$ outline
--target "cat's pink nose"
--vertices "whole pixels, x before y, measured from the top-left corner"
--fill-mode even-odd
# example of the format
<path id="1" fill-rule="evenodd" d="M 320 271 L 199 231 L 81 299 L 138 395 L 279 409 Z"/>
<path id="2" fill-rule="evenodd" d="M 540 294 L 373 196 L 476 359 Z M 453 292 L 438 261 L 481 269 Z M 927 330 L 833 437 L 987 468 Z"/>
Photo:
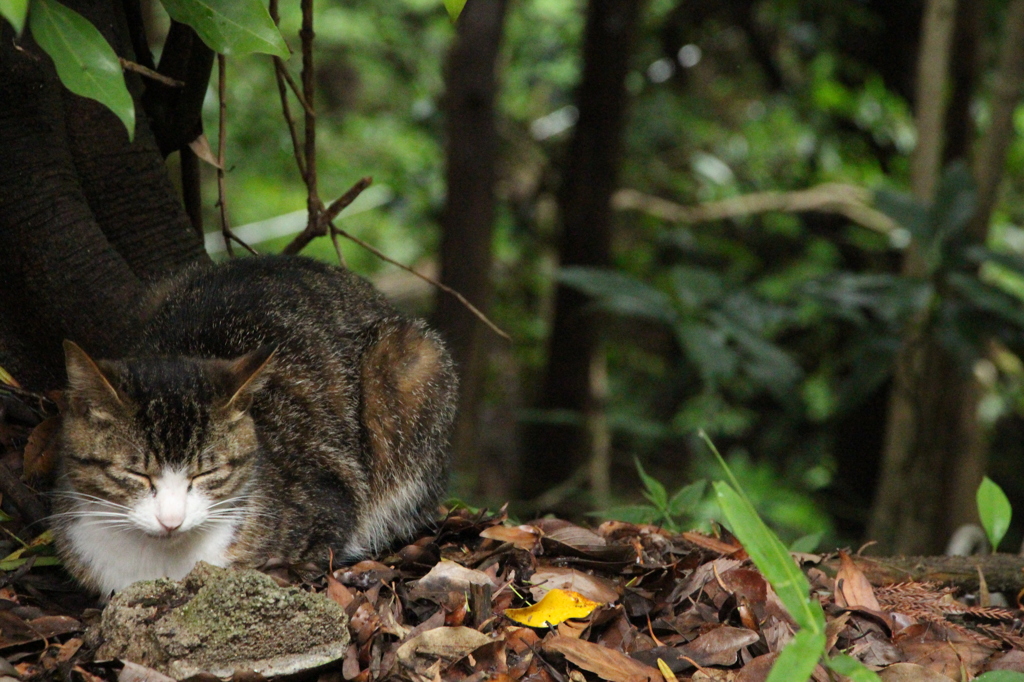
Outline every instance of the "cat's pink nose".
<path id="1" fill-rule="evenodd" d="M 159 523 L 165 532 L 169 534 L 179 528 L 182 524 L 183 519 L 158 519 Z"/>

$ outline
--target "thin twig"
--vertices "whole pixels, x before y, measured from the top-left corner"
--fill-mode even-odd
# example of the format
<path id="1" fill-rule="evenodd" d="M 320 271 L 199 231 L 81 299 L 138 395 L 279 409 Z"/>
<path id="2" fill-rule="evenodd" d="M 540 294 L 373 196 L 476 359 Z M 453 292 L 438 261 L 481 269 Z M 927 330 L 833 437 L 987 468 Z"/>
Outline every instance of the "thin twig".
<path id="1" fill-rule="evenodd" d="M 396 266 L 412 274 L 430 284 L 453 296 L 468 309 L 482 322 L 497 334 L 508 341 L 512 340 L 510 336 L 498 327 L 484 314 L 471 303 L 459 292 L 444 284 L 418 272 L 411 268 L 389 257 L 368 243 L 339 228 L 332 221 L 329 227 L 338 234 L 354 242 L 383 260 Z"/>
<path id="2" fill-rule="evenodd" d="M 296 83 L 290 73 L 286 68 L 283 68 L 281 75 L 285 80 L 298 101 L 304 110 L 306 114 L 315 118 L 315 111 L 312 106 L 307 100 L 302 91 Z"/>
<path id="3" fill-rule="evenodd" d="M 313 42 L 315 37 L 314 26 L 313 0 L 301 0 L 302 16 L 302 26 L 300 32 L 302 51 L 302 91 L 305 101 L 304 141 L 307 195 L 307 230 L 319 230 L 318 234 L 326 234 L 326 229 L 320 224 L 320 214 L 324 207 L 318 195 L 317 184 L 318 180 L 316 162 L 316 123 L 314 99 L 315 84 L 315 70 L 313 54 Z"/>
<path id="4" fill-rule="evenodd" d="M 284 76 L 287 72 L 282 59 L 274 55 L 275 74 L 282 106 L 282 113 L 285 120 L 291 137 L 294 157 L 304 184 L 306 180 L 306 168 L 295 120 L 291 113 Z"/>
<path id="5" fill-rule="evenodd" d="M 372 178 L 368 176 L 362 178 L 358 181 L 347 191 L 341 196 L 329 205 L 323 212 L 320 218 L 320 222 L 324 225 L 333 221 L 339 215 L 341 211 L 352 203 L 372 182 Z"/>
<path id="6" fill-rule="evenodd" d="M 315 73 L 312 48 L 315 36 L 313 20 L 313 0 L 301 0 L 303 18 L 300 33 L 302 48 L 302 91 L 291 77 L 283 60 L 274 56 L 275 72 L 283 114 L 291 136 L 296 163 L 307 188 L 307 226 L 281 253 L 297 254 L 314 238 L 330 234 L 340 265 L 346 265 L 337 237 L 342 236 L 356 243 L 385 261 L 405 270 L 456 298 L 489 328 L 504 339 L 511 341 L 511 337 L 497 326 L 459 292 L 390 258 L 366 242 L 338 228 L 333 222 L 340 212 L 354 201 L 373 181 L 365 176 L 326 208 L 318 195 L 316 160 L 316 115 L 314 105 Z M 288 103 L 285 83 L 290 87 L 304 111 L 304 144 L 300 152 L 298 131 Z M 275 24 L 279 24 L 278 0 L 269 0 L 269 13 Z M 224 236 L 230 253 L 230 241 Z M 222 226 L 226 224 L 222 211 Z M 220 103 L 223 112 L 223 96 Z"/>
<path id="7" fill-rule="evenodd" d="M 287 93 L 288 91 L 285 79 L 291 80 L 284 60 L 276 56 L 272 56 L 275 68 L 275 75 L 282 107 L 282 113 L 287 125 L 292 142 L 293 151 L 296 163 L 304 183 L 306 182 L 306 170 L 298 135 L 297 125 L 291 111 Z M 269 0 L 269 13 L 276 26 L 280 24 L 278 5 L 278 0 Z M 305 102 L 303 97 L 300 101 L 305 109 Z M 297 89 L 293 88 L 293 92 L 299 97 Z"/>
<path id="8" fill-rule="evenodd" d="M 171 78 L 157 72 L 143 65 L 133 62 L 122 57 L 118 57 L 119 61 L 123 69 L 137 73 L 170 87 L 180 88 L 186 86 L 184 81 Z"/>
<path id="9" fill-rule="evenodd" d="M 218 95 L 219 99 L 218 152 L 217 182 L 218 192 L 218 204 L 220 216 L 222 234 L 229 257 L 234 257 L 232 241 L 236 242 L 252 254 L 257 255 L 256 251 L 233 233 L 228 223 L 225 196 L 225 147 L 226 143 L 225 126 L 226 98 L 226 81 L 225 68 L 226 60 L 224 54 L 218 54 Z"/>

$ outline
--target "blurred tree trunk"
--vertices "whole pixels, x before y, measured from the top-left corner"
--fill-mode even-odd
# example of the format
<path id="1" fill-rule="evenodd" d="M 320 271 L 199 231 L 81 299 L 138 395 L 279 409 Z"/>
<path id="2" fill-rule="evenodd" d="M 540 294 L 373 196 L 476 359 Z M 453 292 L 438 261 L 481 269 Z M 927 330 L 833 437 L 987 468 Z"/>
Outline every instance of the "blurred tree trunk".
<path id="1" fill-rule="evenodd" d="M 562 184 L 558 195 L 561 229 L 558 251 L 561 265 L 608 266 L 611 262 L 612 213 L 610 201 L 617 182 L 628 99 L 625 79 L 643 3 L 636 0 L 589 0 L 583 46 L 583 72 L 577 95 L 578 118 L 563 166 Z M 537 405 L 538 409 L 563 411 L 580 416 L 579 423 L 541 423 L 530 428 L 521 472 L 520 495 L 529 499 L 564 481 L 586 465 L 595 451 L 607 447 L 607 433 L 602 432 L 603 397 L 598 394 L 603 374 L 598 320 L 584 311 L 588 298 L 571 288 L 556 285 L 554 317 L 549 336 L 547 365 Z"/>
<path id="2" fill-rule="evenodd" d="M 124 348 L 136 324 L 147 282 L 208 258 L 174 192 L 146 116 L 140 109 L 134 142 L 129 143 L 123 126 L 103 105 L 68 93 L 58 80 L 50 60 L 26 34 L 16 42 L 10 24 L 0 21 L 0 194 L 0 364 L 24 384 L 34 388 L 53 388 L 64 384 L 62 339 L 71 338 L 99 356 L 115 356 Z M 122 2 L 68 1 L 67 5 L 94 23 L 120 55 L 134 59 Z M 129 89 L 138 103 L 143 87 L 137 76 L 128 73 Z"/>
<path id="3" fill-rule="evenodd" d="M 499 140 L 495 122 L 496 68 L 508 0 L 475 0 L 468 3 L 458 21 L 457 38 L 448 56 L 446 71 L 447 201 L 442 220 L 443 230 L 440 252 L 441 281 L 461 293 L 479 309 L 486 312 L 491 294 L 492 239 L 496 200 L 495 190 Z M 468 486 L 478 487 L 481 481 L 480 470 L 483 465 L 478 454 L 478 430 L 484 395 L 488 349 L 493 334 L 464 306 L 451 296 L 439 293 L 433 323 L 443 333 L 460 368 L 461 386 L 459 413 L 452 441 L 456 470 L 466 477 Z M 507 491 L 487 491 L 498 496 Z"/>
<path id="4" fill-rule="evenodd" d="M 873 511 L 869 538 L 878 541 L 882 553 L 921 554 L 939 552 L 956 526 L 976 519 L 973 495 L 987 464 L 987 441 L 976 416 L 980 389 L 973 377 L 973 367 L 964 367 L 927 332 L 926 323 L 917 323 L 909 333 L 897 361 L 880 486 Z M 997 71 L 991 125 L 973 160 L 980 204 L 968 230 L 968 240 L 984 243 L 1013 128 L 1011 114 L 1019 101 L 1024 80 L 1024 0 L 1012 0 L 1006 14 L 1002 53 Z M 941 158 L 946 57 L 949 53 L 947 31 L 951 31 L 953 3 L 944 0 L 929 3 L 922 35 L 917 102 L 919 138 L 912 165 L 912 183 L 915 196 L 922 201 L 932 201 Z M 958 101 L 953 99 L 950 119 L 945 128 L 950 145 L 966 146 L 963 121 L 957 121 Z M 919 255 L 911 250 L 905 260 L 904 273 L 912 277 L 924 275 Z M 960 31 L 976 30 L 981 18 L 964 12 L 981 11 L 966 7 L 957 23 Z M 970 99 L 961 82 L 957 98 Z"/>

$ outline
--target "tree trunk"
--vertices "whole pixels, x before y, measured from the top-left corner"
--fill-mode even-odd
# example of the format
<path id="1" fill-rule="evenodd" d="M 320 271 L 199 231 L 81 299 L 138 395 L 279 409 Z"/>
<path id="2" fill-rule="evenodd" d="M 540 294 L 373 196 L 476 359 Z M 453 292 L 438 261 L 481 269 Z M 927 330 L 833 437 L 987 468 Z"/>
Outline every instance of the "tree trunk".
<path id="1" fill-rule="evenodd" d="M 443 230 L 440 252 L 441 281 L 462 294 L 480 310 L 486 312 L 491 294 L 492 239 L 496 199 L 495 191 L 499 140 L 495 122 L 496 68 L 508 0 L 475 0 L 467 4 L 458 22 L 458 37 L 449 54 L 446 72 L 447 202 L 442 220 Z M 481 463 L 478 454 L 478 428 L 485 385 L 487 350 L 493 334 L 464 306 L 452 296 L 439 292 L 433 322 L 445 337 L 460 369 L 460 406 L 452 441 L 456 469 L 466 476 L 469 492 L 479 492 Z"/>
<path id="2" fill-rule="evenodd" d="M 559 253 L 561 265 L 610 266 L 611 260 L 612 211 L 610 201 L 617 182 L 628 98 L 624 82 L 643 3 L 633 0 L 589 0 L 584 40 L 583 73 L 576 100 L 580 115 L 569 146 L 558 198 L 561 226 Z M 521 474 L 520 496 L 531 498 L 569 478 L 589 462 L 595 441 L 600 444 L 607 434 L 592 438 L 586 424 L 601 424 L 602 401 L 592 390 L 595 365 L 600 348 L 598 320 L 584 311 L 588 297 L 566 286 L 556 285 L 554 317 L 549 337 L 547 366 L 537 406 L 542 410 L 560 410 L 579 415 L 578 423 L 539 424 L 531 428 Z"/>
<path id="3" fill-rule="evenodd" d="M 207 259 L 200 240 L 189 228 L 143 114 L 139 115 L 134 143 L 129 143 L 121 122 L 103 106 L 67 93 L 57 78 L 51 62 L 27 33 L 16 41 L 9 25 L 0 21 L 0 140 L 0 272 L 0 364 L 29 387 L 52 388 L 64 384 L 62 339 L 70 337 L 98 356 L 116 356 L 124 350 L 136 326 L 146 281 Z M 121 55 L 132 56 L 120 3 L 66 2 L 95 24 Z M 132 74 L 128 87 L 137 99 L 143 86 Z"/>
<path id="4" fill-rule="evenodd" d="M 897 361 L 881 480 L 868 537 L 877 541 L 881 553 L 917 554 L 939 552 L 954 529 L 960 524 L 977 520 L 973 496 L 987 463 L 987 438 L 976 419 L 980 389 L 969 367 L 962 366 L 919 322 L 910 333 Z M 997 73 L 992 122 L 974 163 L 980 205 L 968 229 L 968 240 L 979 244 L 985 239 L 1012 132 L 1012 113 L 1020 99 L 1024 73 L 1024 0 L 1014 0 L 1006 11 L 1002 53 Z M 941 120 L 935 118 L 935 109 L 944 110 L 941 88 L 934 85 L 945 80 L 935 70 L 929 80 L 926 67 L 935 68 L 949 49 L 940 50 L 934 23 L 930 42 L 927 21 L 924 30 L 918 103 L 920 154 L 916 154 L 912 180 L 916 197 L 930 202 L 939 167 L 935 150 L 941 148 Z M 917 254 L 910 252 L 903 268 L 906 275 L 920 276 L 923 272 Z M 954 115 L 948 127 L 949 143 L 961 145 L 962 130 Z M 971 17 L 959 23 L 961 30 L 971 30 Z M 956 99 L 970 99 L 962 85 Z"/>

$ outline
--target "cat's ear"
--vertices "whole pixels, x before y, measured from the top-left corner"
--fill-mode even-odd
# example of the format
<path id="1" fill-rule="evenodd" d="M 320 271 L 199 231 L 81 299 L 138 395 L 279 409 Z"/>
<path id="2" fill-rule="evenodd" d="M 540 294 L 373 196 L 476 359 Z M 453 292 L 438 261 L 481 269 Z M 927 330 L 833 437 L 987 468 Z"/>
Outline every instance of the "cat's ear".
<path id="1" fill-rule="evenodd" d="M 230 412 L 239 415 L 247 410 L 251 404 L 253 395 L 261 389 L 269 378 L 266 368 L 270 365 L 277 350 L 276 346 L 269 344 L 229 362 L 227 366 L 227 393 L 230 397 L 226 405 Z"/>
<path id="2" fill-rule="evenodd" d="M 73 411 L 82 415 L 88 414 L 100 420 L 112 420 L 112 411 L 123 406 L 123 399 L 99 365 L 88 354 L 72 341 L 66 339 L 63 343 L 68 381 L 68 403 Z"/>

